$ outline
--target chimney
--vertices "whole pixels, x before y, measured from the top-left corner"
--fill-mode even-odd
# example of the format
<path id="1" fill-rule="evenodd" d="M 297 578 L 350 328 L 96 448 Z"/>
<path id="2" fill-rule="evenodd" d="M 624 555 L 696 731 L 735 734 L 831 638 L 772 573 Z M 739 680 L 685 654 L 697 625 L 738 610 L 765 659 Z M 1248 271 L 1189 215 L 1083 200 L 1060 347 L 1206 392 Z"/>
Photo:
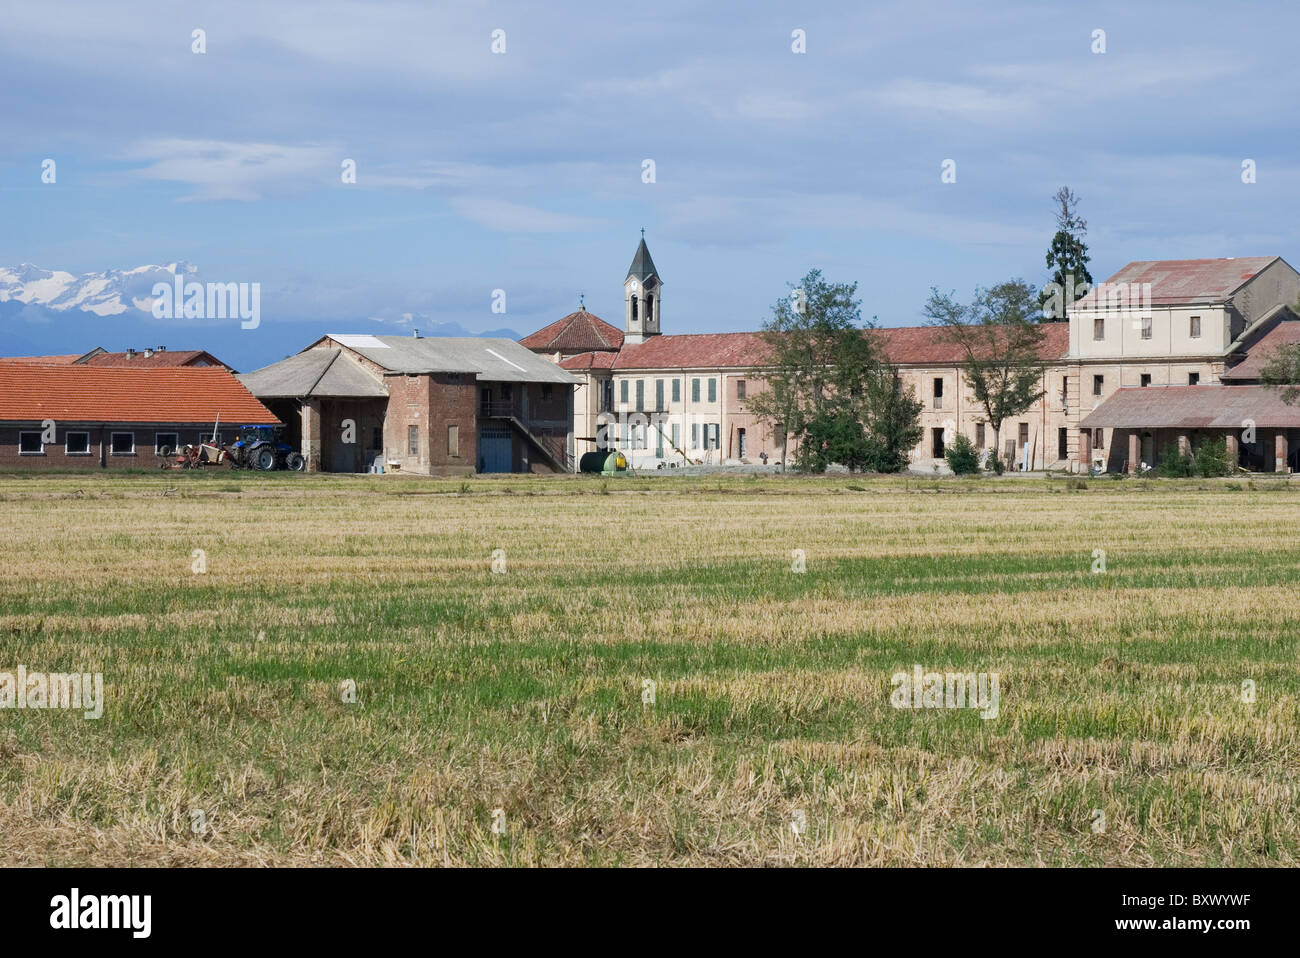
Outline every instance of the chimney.
<path id="1" fill-rule="evenodd" d="M 166 347 L 162 345 L 159 345 L 154 348 L 154 352 L 159 353 L 165 352 Z"/>
<path id="2" fill-rule="evenodd" d="M 137 350 L 128 347 L 125 353 L 125 359 L 130 360 L 134 358 Z"/>
<path id="3" fill-rule="evenodd" d="M 143 352 L 143 358 L 149 358 L 153 353 L 153 349 L 146 347 Z"/>
<path id="4" fill-rule="evenodd" d="M 413 331 L 413 338 L 417 339 L 421 338 L 418 328 L 414 328 Z"/>

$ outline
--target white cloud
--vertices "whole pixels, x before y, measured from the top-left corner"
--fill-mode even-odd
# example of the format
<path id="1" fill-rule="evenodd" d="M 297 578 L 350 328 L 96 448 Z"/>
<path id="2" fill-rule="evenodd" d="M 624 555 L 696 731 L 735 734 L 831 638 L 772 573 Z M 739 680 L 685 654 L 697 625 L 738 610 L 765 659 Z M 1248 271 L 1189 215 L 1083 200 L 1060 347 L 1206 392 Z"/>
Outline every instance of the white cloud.
<path id="1" fill-rule="evenodd" d="M 553 212 L 536 207 L 500 199 L 480 197 L 458 197 L 450 201 L 450 206 L 456 214 L 469 221 L 498 232 L 577 232 L 604 228 L 607 224 L 602 220 L 569 214 Z"/>

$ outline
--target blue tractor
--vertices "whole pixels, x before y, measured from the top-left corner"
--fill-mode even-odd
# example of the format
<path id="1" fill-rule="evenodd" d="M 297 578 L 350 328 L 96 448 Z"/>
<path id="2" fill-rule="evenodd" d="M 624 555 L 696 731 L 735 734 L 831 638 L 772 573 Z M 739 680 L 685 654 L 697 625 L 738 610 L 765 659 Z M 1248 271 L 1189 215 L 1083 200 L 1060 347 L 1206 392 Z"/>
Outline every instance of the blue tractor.
<path id="1" fill-rule="evenodd" d="M 283 426 L 246 425 L 240 428 L 238 437 L 231 447 L 233 463 L 238 467 L 269 471 L 282 468 L 294 471 L 304 471 L 305 461 L 300 453 L 289 444 L 279 440 Z"/>

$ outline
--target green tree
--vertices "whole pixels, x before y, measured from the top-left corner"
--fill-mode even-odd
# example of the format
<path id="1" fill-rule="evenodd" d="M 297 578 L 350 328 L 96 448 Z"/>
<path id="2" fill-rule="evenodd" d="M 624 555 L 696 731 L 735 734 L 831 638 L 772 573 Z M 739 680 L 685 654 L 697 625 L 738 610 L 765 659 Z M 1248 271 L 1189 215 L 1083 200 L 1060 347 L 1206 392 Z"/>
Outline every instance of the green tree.
<path id="1" fill-rule="evenodd" d="M 1066 319 L 1065 308 L 1092 286 L 1092 278 L 1087 266 L 1090 259 L 1087 247 L 1083 240 L 1088 224 L 1077 212 L 1079 198 L 1066 186 L 1062 186 L 1053 196 L 1056 209 L 1057 230 L 1046 253 L 1046 266 L 1052 273 L 1052 280 L 1043 290 L 1040 297 L 1041 309 L 1040 315 L 1043 321 L 1062 321 Z"/>
<path id="2" fill-rule="evenodd" d="M 833 461 L 851 468 L 896 471 L 907 462 L 906 451 L 920 439 L 919 407 L 902 388 L 896 370 L 880 357 L 868 324 L 862 324 L 856 284 L 832 284 L 815 268 L 774 305 L 771 319 L 763 325 L 763 336 L 771 354 L 769 362 L 750 373 L 769 387 L 747 396 L 746 410 L 781 434 L 782 458 L 786 460 L 789 437 L 799 440 L 798 466 L 822 472 Z"/>
<path id="3" fill-rule="evenodd" d="M 961 355 L 959 367 L 976 401 L 982 408 L 993 431 L 995 456 L 1001 456 L 1000 435 L 1003 422 L 1028 410 L 1044 393 L 1043 380 L 1045 368 L 1040 352 L 1044 332 L 1035 320 L 1039 310 L 1037 290 L 1020 279 L 1012 279 L 988 289 L 977 289 L 971 303 L 964 304 L 954 299 L 954 293 L 940 294 L 935 287 L 923 310 L 931 325 L 942 327 L 944 339 L 958 347 Z"/>

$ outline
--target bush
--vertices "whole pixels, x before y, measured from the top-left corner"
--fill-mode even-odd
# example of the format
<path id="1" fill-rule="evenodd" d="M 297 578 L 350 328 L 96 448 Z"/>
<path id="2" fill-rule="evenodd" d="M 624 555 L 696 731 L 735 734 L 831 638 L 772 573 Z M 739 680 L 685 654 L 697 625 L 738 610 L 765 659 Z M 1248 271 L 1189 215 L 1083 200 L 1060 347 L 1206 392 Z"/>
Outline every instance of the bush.
<path id="1" fill-rule="evenodd" d="M 1208 477 L 1215 477 L 1231 475 L 1234 471 L 1234 464 L 1230 463 L 1225 438 L 1205 440 L 1196 451 L 1194 456 L 1196 473 L 1201 476 Z"/>
<path id="2" fill-rule="evenodd" d="M 1183 454 L 1177 443 L 1170 443 L 1162 449 L 1156 471 L 1157 475 L 1164 478 L 1184 478 L 1193 476 L 1195 472 L 1195 463 L 1191 456 Z"/>
<path id="3" fill-rule="evenodd" d="M 950 468 L 957 475 L 971 475 L 980 473 L 978 451 L 966 436 L 958 434 L 951 445 L 945 449 L 945 457 Z"/>

